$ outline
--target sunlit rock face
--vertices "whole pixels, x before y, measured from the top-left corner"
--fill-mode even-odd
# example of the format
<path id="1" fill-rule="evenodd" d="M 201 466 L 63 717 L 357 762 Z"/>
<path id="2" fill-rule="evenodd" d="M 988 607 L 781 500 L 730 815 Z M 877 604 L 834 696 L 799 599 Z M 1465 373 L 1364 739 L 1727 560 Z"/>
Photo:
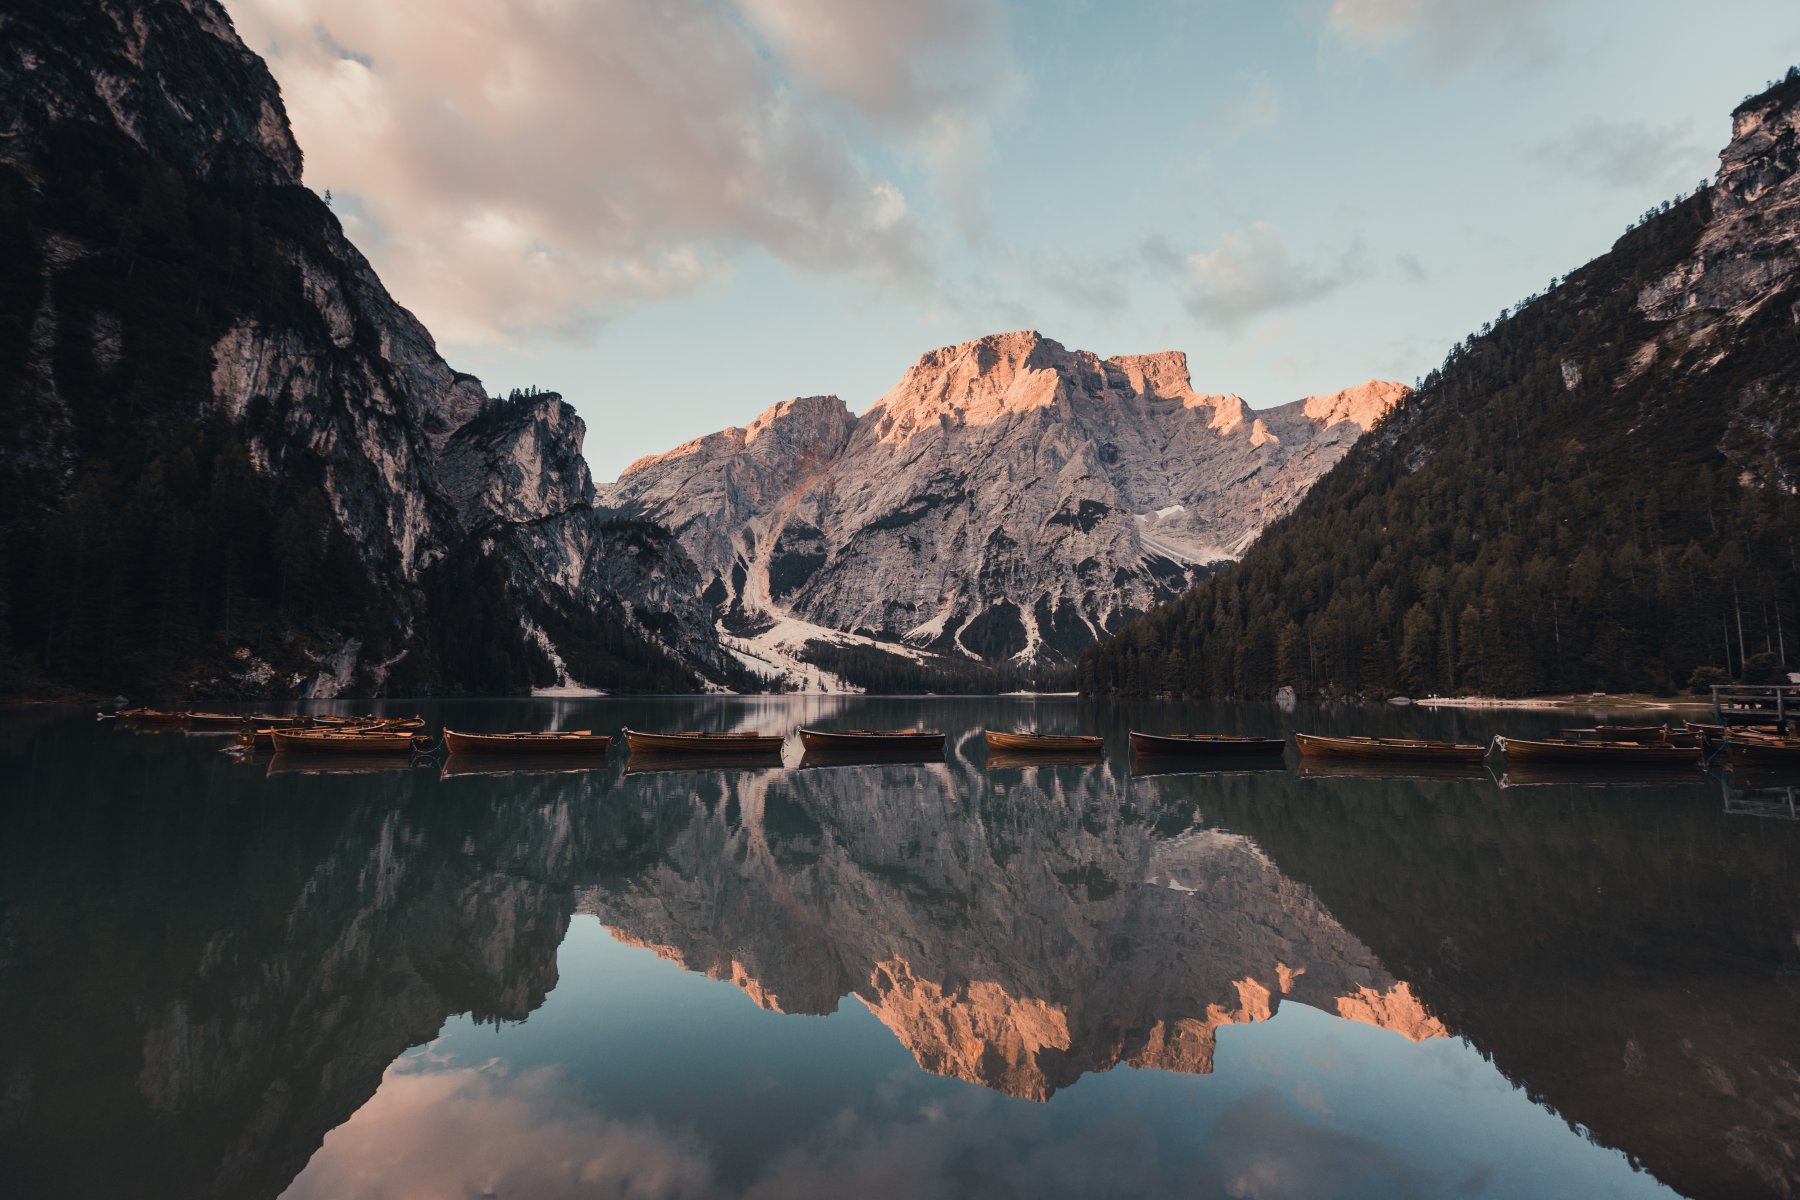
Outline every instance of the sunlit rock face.
<path id="1" fill-rule="evenodd" d="M 1254 413 L 1235 395 L 1203 395 L 1193 390 L 1185 355 L 1168 353 L 1102 359 L 1027 331 L 993 336 L 929 352 L 860 417 L 833 396 L 798 399 L 774 406 L 745 428 L 725 430 L 636 463 L 601 493 L 602 501 L 667 523 L 695 559 L 720 610 L 744 616 L 792 614 L 814 624 L 988 660 L 1065 661 L 1126 618 L 1182 591 L 1206 565 L 1236 557 L 1268 522 L 1288 513 L 1309 486 L 1408 391 L 1380 381 Z"/>
<path id="2" fill-rule="evenodd" d="M 1168 837 L 1129 801 L 1084 802 L 1090 772 L 1027 769 L 1020 783 L 984 798 L 981 821 L 961 815 L 966 780 L 944 767 L 896 775 L 904 802 L 838 793 L 829 771 L 732 779 L 674 839 L 664 859 L 638 880 L 585 890 L 579 903 L 630 942 L 744 989 L 759 1005 L 785 1012 L 828 1013 L 853 995 L 890 1029 L 925 1069 L 1041 1101 L 1085 1074 L 1120 1064 L 1193 1073 L 1211 1071 L 1220 1026 L 1267 1020 L 1288 1000 L 1423 1040 L 1448 1032 L 1360 941 L 1341 927 L 1304 885 L 1286 879 L 1247 837 L 1197 827 Z"/>
<path id="3" fill-rule="evenodd" d="M 724 680 L 729 668 L 688 557 L 666 536 L 619 537 L 616 519 L 594 510 L 580 419 L 552 392 L 503 403 L 443 361 L 429 332 L 392 298 L 325 203 L 302 186 L 302 162 L 273 79 L 214 0 L 102 0 L 78 5 L 24 4 L 0 17 L 0 165 L 53 202 L 59 188 L 76 188 L 119 228 L 30 229 L 21 295 L 37 294 L 0 465 L 32 507 L 52 512 L 84 467 L 80 407 L 98 402 L 68 381 L 101 377 L 104 404 L 164 405 L 198 429 L 223 425 L 270 488 L 317 486 L 379 597 L 357 624 L 332 629 L 330 616 L 262 640 L 255 694 L 378 691 L 396 670 L 417 687 L 478 686 L 418 649 L 449 608 L 488 605 L 469 619 L 531 683 L 607 686 L 614 659 L 594 646 L 628 641 L 636 658 L 667 659 L 668 678 Z M 258 281 L 215 314 L 196 295 L 135 297 L 128 269 L 99 300 L 83 281 L 95 258 L 134 238 L 143 207 L 204 202 L 243 218 L 237 249 Z M 149 340 L 191 365 L 147 383 L 136 378 Z M 116 164 L 128 183 L 93 182 L 99 161 Z M 158 180 L 140 205 L 130 171 Z M 208 679 L 211 692 L 232 691 L 233 679 Z"/>

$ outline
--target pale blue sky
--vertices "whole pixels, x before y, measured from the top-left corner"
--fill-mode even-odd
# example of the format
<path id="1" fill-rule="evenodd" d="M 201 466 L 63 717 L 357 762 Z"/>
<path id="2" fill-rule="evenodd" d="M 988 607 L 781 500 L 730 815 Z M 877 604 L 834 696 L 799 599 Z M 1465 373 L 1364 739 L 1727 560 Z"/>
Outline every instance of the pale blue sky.
<path id="1" fill-rule="evenodd" d="M 1298 0 L 1257 4 L 928 1 L 904 28 L 877 7 L 820 0 L 689 0 L 661 7 L 597 3 L 578 28 L 540 1 L 396 0 L 380 22 L 360 14 L 361 0 L 228 0 L 236 20 L 282 81 L 315 188 L 333 188 L 349 228 L 395 292 L 436 331 L 447 358 L 497 391 L 531 384 L 563 391 L 589 424 L 587 454 L 597 477 L 798 394 L 834 393 L 863 410 L 926 349 L 1023 326 L 1100 355 L 1183 349 L 1200 391 L 1236 391 L 1258 408 L 1380 376 L 1410 381 L 1440 361 L 1447 346 L 1516 300 L 1605 250 L 1639 212 L 1712 174 L 1734 104 L 1800 59 L 1800 12 L 1791 1 Z"/>

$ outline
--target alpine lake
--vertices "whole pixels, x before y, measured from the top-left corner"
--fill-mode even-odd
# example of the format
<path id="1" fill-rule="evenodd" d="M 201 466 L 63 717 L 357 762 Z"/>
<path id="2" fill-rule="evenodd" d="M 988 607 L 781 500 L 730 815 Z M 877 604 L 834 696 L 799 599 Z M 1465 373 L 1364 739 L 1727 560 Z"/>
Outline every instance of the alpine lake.
<path id="1" fill-rule="evenodd" d="M 227 758 L 228 735 L 138 732 L 85 715 L 0 714 L 0 1195 L 23 1197 L 551 1198 L 874 1197 L 1788 1197 L 1800 1192 L 1800 822 L 1788 782 L 1686 768 L 1630 778 L 1506 771 L 1498 754 L 1468 773 L 1302 764 L 1293 749 L 1267 764 L 1134 759 L 1125 732 L 1361 733 L 1486 740 L 1593 723 L 1569 712 L 1099 702 L 1069 698 L 811 697 L 341 702 L 317 710 L 424 714 L 431 729 L 794 730 L 799 727 L 943 729 L 947 752 L 932 762 L 813 761 L 791 738 L 780 766 L 714 761 L 548 760 Z M 1104 733 L 1102 759 L 989 760 L 983 728 Z"/>

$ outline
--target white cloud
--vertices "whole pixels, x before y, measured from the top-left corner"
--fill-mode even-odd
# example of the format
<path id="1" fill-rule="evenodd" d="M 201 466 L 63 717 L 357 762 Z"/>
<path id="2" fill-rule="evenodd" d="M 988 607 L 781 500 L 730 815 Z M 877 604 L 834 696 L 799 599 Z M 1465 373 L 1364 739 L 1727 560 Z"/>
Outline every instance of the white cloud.
<path id="1" fill-rule="evenodd" d="M 1285 113 L 1285 104 L 1282 94 L 1265 73 L 1255 72 L 1240 76 L 1240 89 L 1219 114 L 1214 125 L 1218 138 L 1228 142 L 1256 133 L 1264 132 L 1278 125 Z"/>
<path id="2" fill-rule="evenodd" d="M 404 1057 L 388 1068 L 378 1092 L 347 1121 L 332 1130 L 284 1195 L 287 1200 L 315 1200 L 351 1196 L 374 1200 L 416 1200 L 485 1195 L 563 1200 L 602 1196 L 631 1200 L 698 1200 L 716 1195 L 711 1158 L 691 1140 L 671 1135 L 649 1123 L 612 1120 L 593 1113 L 555 1067 L 514 1073 L 501 1063 L 437 1070 L 415 1058 Z"/>
<path id="3" fill-rule="evenodd" d="M 968 146 L 933 175 L 969 192 L 995 90 L 968 82 L 970 48 L 1011 67 L 994 0 L 932 0 L 924 5 L 827 5 L 824 0 L 589 0 L 227 0 L 246 42 L 265 55 L 280 82 L 314 188 L 334 190 L 358 219 L 355 234 L 393 292 L 449 343 L 491 343 L 542 330 L 572 332 L 618 308 L 683 294 L 728 271 L 749 250 L 761 250 L 801 270 L 851 273 L 891 284 L 915 284 L 931 276 L 934 245 L 899 183 L 874 169 L 860 139 L 930 163 L 948 128 Z"/>
<path id="4" fill-rule="evenodd" d="M 1640 189 L 1661 186 L 1674 191 L 1708 167 L 1709 154 L 1692 135 L 1691 129 L 1678 125 L 1653 126 L 1645 122 L 1589 119 L 1573 127 L 1566 133 L 1533 146 L 1528 153 L 1535 162 L 1552 171 L 1586 177 L 1608 186 Z"/>
<path id="5" fill-rule="evenodd" d="M 833 0 L 736 0 L 797 81 L 817 95 L 838 100 L 875 127 L 903 138 L 924 160 L 945 203 L 966 234 L 979 236 L 986 224 L 984 169 L 989 154 L 993 120 L 1011 107 L 1023 90 L 1022 78 L 1008 48 L 1001 0 L 908 0 L 904 3 Z"/>
<path id="6" fill-rule="evenodd" d="M 1333 0 L 1326 19 L 1330 29 L 1350 44 L 1366 46 L 1408 42 L 1427 64 L 1444 71 L 1455 70 L 1485 58 L 1503 57 L 1543 62 L 1553 54 L 1551 37 L 1544 22 L 1551 7 L 1548 0 Z"/>
<path id="7" fill-rule="evenodd" d="M 1359 242 L 1321 263 L 1308 263 L 1295 258 L 1276 229 L 1261 221 L 1223 235 L 1211 249 L 1182 255 L 1160 237 L 1145 241 L 1139 252 L 1148 263 L 1173 271 L 1185 307 L 1193 316 L 1223 329 L 1235 329 L 1259 316 L 1319 299 L 1349 281 L 1360 269 L 1363 255 Z"/>

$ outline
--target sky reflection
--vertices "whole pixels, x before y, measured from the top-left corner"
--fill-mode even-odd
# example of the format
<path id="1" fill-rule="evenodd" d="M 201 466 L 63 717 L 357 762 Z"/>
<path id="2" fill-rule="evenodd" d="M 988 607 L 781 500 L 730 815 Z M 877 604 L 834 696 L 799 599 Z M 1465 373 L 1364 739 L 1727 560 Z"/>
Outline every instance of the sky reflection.
<path id="1" fill-rule="evenodd" d="M 1399 1034 L 1287 1003 L 1265 1022 L 1223 1027 L 1210 1076 L 1121 1068 L 1085 1078 L 1040 1104 L 917 1070 L 889 1032 L 856 1003 L 824 1019 L 763 1011 L 731 983 L 711 980 L 610 936 L 594 917 L 577 917 L 559 955 L 560 984 L 527 1021 L 494 1028 L 456 1017 L 438 1039 L 391 1064 L 374 1097 L 328 1137 L 286 1194 L 289 1200 L 600 1196 L 650 1200 L 958 1196 L 1210 1196 L 1281 1200 L 1342 1197 L 1545 1196 L 1629 1197 L 1671 1194 L 1612 1151 L 1592 1145 L 1518 1091 L 1458 1038 L 1413 1042 Z M 660 1055 L 680 1054 L 685 1063 L 631 1053 L 647 1021 L 661 1014 Z M 683 1108 L 669 1103 L 664 1067 L 712 1098 Z M 796 1054 L 795 1035 L 822 1043 L 820 1056 Z"/>

